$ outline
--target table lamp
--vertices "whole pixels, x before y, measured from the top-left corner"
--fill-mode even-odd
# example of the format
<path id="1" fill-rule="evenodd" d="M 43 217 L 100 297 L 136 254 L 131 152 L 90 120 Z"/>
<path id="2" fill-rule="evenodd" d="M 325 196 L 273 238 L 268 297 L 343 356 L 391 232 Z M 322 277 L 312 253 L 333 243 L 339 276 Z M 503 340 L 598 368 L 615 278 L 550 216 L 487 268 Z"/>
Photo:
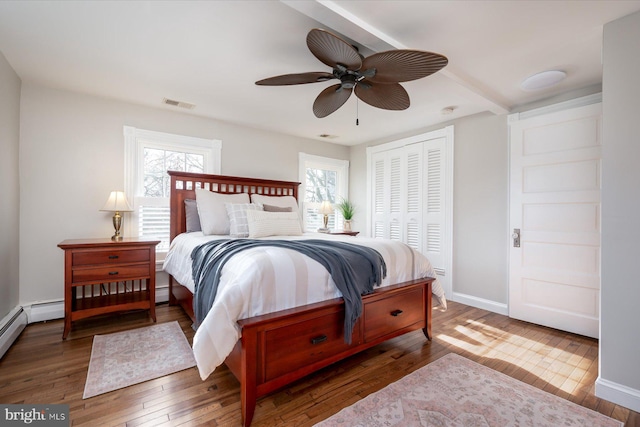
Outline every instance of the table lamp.
<path id="1" fill-rule="evenodd" d="M 133 210 L 128 203 L 123 191 L 112 191 L 107 201 L 101 210 L 104 211 L 115 212 L 113 218 L 113 222 L 115 233 L 110 239 L 114 241 L 121 241 L 122 237 L 120 234 L 120 230 L 122 222 L 122 217 L 120 212 L 129 212 Z"/>
<path id="2" fill-rule="evenodd" d="M 323 227 L 318 229 L 318 232 L 322 232 L 327 233 L 330 231 L 328 227 L 328 215 L 333 213 L 333 208 L 330 202 L 328 201 L 323 201 L 320 207 L 318 212 L 323 215 Z"/>

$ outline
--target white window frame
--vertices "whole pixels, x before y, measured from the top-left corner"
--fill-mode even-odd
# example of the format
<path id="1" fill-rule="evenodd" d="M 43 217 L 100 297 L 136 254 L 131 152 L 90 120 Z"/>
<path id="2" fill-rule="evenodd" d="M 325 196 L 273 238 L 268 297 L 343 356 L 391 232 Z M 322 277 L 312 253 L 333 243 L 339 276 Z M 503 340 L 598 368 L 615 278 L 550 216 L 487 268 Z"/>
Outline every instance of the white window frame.
<path id="1" fill-rule="evenodd" d="M 124 190 L 128 200 L 134 211 L 125 216 L 125 222 L 124 235 L 128 237 L 138 236 L 138 200 L 142 197 L 143 181 L 143 154 L 145 148 L 154 148 L 187 152 L 204 155 L 204 172 L 210 174 L 219 174 L 221 169 L 221 156 L 222 140 L 206 139 L 194 137 L 140 129 L 129 126 L 124 126 L 125 164 Z M 157 198 L 158 206 L 169 206 L 169 198 Z M 157 261 L 162 262 L 166 254 L 166 250 L 157 250 Z"/>
<path id="2" fill-rule="evenodd" d="M 337 174 L 336 197 L 336 203 L 343 199 L 348 200 L 349 176 L 349 161 L 338 159 L 314 155 L 301 152 L 299 154 L 299 180 L 301 184 L 299 188 L 299 208 L 303 214 L 304 230 L 312 232 L 317 230 L 307 230 L 306 208 L 305 204 L 306 184 L 306 168 L 321 169 L 335 171 Z"/>

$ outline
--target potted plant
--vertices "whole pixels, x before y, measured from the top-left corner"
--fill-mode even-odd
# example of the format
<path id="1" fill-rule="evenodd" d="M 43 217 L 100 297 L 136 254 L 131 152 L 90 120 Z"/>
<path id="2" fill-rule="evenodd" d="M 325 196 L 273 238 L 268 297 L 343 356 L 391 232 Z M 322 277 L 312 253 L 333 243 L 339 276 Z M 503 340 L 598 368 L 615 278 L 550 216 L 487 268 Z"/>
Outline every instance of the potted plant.
<path id="1" fill-rule="evenodd" d="M 351 231 L 351 222 L 355 211 L 355 207 L 353 203 L 346 199 L 342 199 L 342 200 L 337 206 L 337 207 L 341 213 L 344 220 L 343 227 L 344 231 Z"/>

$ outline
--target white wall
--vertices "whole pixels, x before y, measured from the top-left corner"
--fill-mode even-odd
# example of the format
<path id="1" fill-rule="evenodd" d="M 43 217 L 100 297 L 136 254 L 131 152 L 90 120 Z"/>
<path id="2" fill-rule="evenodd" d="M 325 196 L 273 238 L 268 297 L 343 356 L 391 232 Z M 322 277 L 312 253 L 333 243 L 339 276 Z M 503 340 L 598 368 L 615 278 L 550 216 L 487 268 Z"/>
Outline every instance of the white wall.
<path id="1" fill-rule="evenodd" d="M 637 265 L 640 257 L 640 76 L 640 11 L 604 26 L 603 75 L 602 244 L 601 336 L 600 345 L 600 370 L 596 388 L 596 395 L 640 412 L 640 368 L 638 364 L 640 349 L 638 337 L 638 305 L 640 301 L 640 282 Z"/>
<path id="2" fill-rule="evenodd" d="M 21 80 L 0 51 L 0 201 L 0 265 L 0 320 L 12 309 L 18 305 L 19 295 L 19 200 L 19 179 L 18 162 L 20 127 L 20 98 Z"/>
<path id="3" fill-rule="evenodd" d="M 56 246 L 61 240 L 76 238 L 109 237 L 113 231 L 110 213 L 99 211 L 111 190 L 124 187 L 124 155 L 123 126 L 128 125 L 143 129 L 222 140 L 222 174 L 237 175 L 286 180 L 298 180 L 298 151 L 348 160 L 349 152 L 347 147 L 237 126 L 223 122 L 175 112 L 168 109 L 155 109 L 117 101 L 43 87 L 25 83 L 22 87 L 20 151 L 20 207 L 21 211 L 20 232 L 20 301 L 24 304 L 63 299 L 63 251 Z"/>

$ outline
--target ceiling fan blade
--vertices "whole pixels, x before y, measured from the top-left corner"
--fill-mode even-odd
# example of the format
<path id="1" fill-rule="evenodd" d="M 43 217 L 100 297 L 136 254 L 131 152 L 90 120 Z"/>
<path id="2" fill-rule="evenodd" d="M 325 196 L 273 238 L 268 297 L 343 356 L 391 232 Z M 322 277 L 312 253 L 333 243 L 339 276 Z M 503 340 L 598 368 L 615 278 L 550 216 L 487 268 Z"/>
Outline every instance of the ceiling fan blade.
<path id="1" fill-rule="evenodd" d="M 318 96 L 314 102 L 313 107 L 313 111 L 316 117 L 321 118 L 325 117 L 336 111 L 338 109 L 346 102 L 352 93 L 352 89 L 342 88 L 340 83 L 324 89 Z"/>
<path id="2" fill-rule="evenodd" d="M 398 83 L 378 84 L 365 80 L 366 84 L 356 84 L 355 91 L 356 96 L 364 102 L 375 107 L 388 110 L 402 110 L 407 109 L 410 105 L 409 95 L 403 87 Z"/>
<path id="3" fill-rule="evenodd" d="M 343 64 L 348 70 L 356 71 L 361 68 L 362 62 L 360 55 L 352 45 L 342 39 L 327 31 L 320 29 L 312 29 L 307 36 L 307 45 L 310 51 L 322 62 L 335 69 L 337 64 Z"/>
<path id="4" fill-rule="evenodd" d="M 323 82 L 335 78 L 332 73 L 320 72 L 306 72 L 308 73 L 290 74 L 282 75 L 264 79 L 254 83 L 257 85 L 267 85 L 271 86 L 290 85 L 304 84 L 308 83 Z"/>
<path id="5" fill-rule="evenodd" d="M 410 81 L 428 76 L 442 69 L 448 64 L 448 60 L 445 56 L 435 53 L 416 50 L 408 50 L 395 50 L 376 53 L 364 59 L 362 65 L 362 70 L 376 69 L 376 74 L 372 77 L 368 77 L 368 80 L 377 83 L 393 83 Z"/>

